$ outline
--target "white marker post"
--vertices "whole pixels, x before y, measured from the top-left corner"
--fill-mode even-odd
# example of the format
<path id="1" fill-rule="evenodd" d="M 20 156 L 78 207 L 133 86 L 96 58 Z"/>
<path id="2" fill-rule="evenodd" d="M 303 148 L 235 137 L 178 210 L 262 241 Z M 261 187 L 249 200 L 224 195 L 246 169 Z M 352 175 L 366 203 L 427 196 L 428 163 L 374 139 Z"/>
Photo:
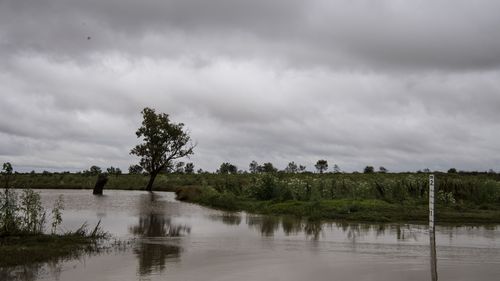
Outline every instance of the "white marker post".
<path id="1" fill-rule="evenodd" d="M 435 192 L 434 187 L 434 175 L 431 174 L 429 177 L 429 233 L 432 233 L 432 236 L 434 233 L 434 196 Z"/>
<path id="2" fill-rule="evenodd" d="M 435 182 L 434 175 L 431 174 L 429 177 L 429 235 L 430 239 L 431 261 L 431 273 L 432 281 L 438 281 L 437 272 L 437 259 L 436 255 L 435 232 L 435 213 L 434 206 L 435 196 L 434 198 L 435 192 Z"/>

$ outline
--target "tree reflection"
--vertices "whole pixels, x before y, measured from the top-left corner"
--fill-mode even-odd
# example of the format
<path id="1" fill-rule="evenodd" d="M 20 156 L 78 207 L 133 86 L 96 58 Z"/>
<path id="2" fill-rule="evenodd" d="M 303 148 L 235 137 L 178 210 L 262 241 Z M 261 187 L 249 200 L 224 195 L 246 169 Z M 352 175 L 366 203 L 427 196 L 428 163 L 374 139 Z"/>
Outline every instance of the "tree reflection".
<path id="1" fill-rule="evenodd" d="M 303 231 L 303 226 L 301 220 L 293 217 L 283 217 L 281 222 L 284 233 L 288 236 L 291 235 L 295 235 Z"/>
<path id="2" fill-rule="evenodd" d="M 229 225 L 240 225 L 242 218 L 241 219 L 241 214 L 237 213 L 232 213 L 228 212 L 218 215 L 209 215 L 208 218 L 215 221 L 222 221 L 224 224 Z"/>
<path id="3" fill-rule="evenodd" d="M 322 232 L 322 223 L 319 221 L 307 221 L 304 226 L 304 231 L 307 237 L 312 237 L 313 240 L 316 241 L 319 239 L 319 236 Z"/>
<path id="4" fill-rule="evenodd" d="M 305 237 L 310 237 L 314 240 L 318 240 L 323 228 L 322 225 L 324 224 L 320 221 L 312 221 L 299 219 L 292 217 L 258 216 L 246 216 L 246 222 L 248 226 L 255 228 L 260 232 L 262 236 L 266 236 L 268 237 L 273 236 L 276 231 L 282 229 L 285 235 L 295 235 L 302 232 L 307 236 Z"/>
<path id="5" fill-rule="evenodd" d="M 139 206 L 140 213 L 137 224 L 129 228 L 129 232 L 141 239 L 134 249 L 134 252 L 138 259 L 138 273 L 142 276 L 165 270 L 165 265 L 168 259 L 176 259 L 180 257 L 181 248 L 179 246 L 172 244 L 171 237 L 179 237 L 190 233 L 191 227 L 173 223 L 171 218 L 166 216 L 166 210 L 167 202 L 158 200 L 158 196 L 152 193 L 142 197 Z"/>
<path id="6" fill-rule="evenodd" d="M 155 214 L 151 213 L 147 215 L 140 216 L 139 219 L 138 225 L 130 227 L 130 232 L 135 235 L 143 238 L 150 237 L 178 237 L 190 233 L 190 227 L 185 225 L 177 225 L 172 223 L 170 218 L 166 218 L 164 214 Z"/>
<path id="7" fill-rule="evenodd" d="M 142 276 L 149 275 L 154 272 L 162 272 L 165 268 L 166 261 L 169 259 L 177 259 L 180 255 L 180 249 L 178 246 L 172 245 L 141 242 L 134 250 L 139 262 L 138 274 Z"/>
<path id="8" fill-rule="evenodd" d="M 247 218 L 246 223 L 251 227 L 255 227 L 260 231 L 261 235 L 266 236 L 273 236 L 274 232 L 278 230 L 280 226 L 280 222 L 279 218 L 272 216 L 247 216 Z"/>

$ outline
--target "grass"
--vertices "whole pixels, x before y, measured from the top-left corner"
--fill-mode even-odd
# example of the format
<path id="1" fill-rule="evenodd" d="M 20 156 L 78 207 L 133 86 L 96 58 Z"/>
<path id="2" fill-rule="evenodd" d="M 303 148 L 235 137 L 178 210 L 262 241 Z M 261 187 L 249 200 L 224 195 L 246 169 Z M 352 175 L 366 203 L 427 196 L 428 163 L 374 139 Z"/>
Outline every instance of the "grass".
<path id="1" fill-rule="evenodd" d="M 179 199 L 214 208 L 231 211 L 246 211 L 252 213 L 271 215 L 288 215 L 316 220 L 317 219 L 340 220 L 363 222 L 428 222 L 428 206 L 426 202 L 416 201 L 407 201 L 392 203 L 378 199 L 337 199 L 308 201 L 288 200 L 284 201 L 266 200 L 258 200 L 239 197 L 229 193 L 220 193 L 211 188 L 187 187 L 178 189 L 176 193 Z M 490 205 L 488 209 L 482 209 L 478 206 L 446 206 L 438 204 L 436 208 L 436 219 L 438 223 L 500 223 L 500 208 L 496 205 Z"/>
<path id="2" fill-rule="evenodd" d="M 95 252 L 99 250 L 99 242 L 109 236 L 100 230 L 99 225 L 91 232 L 87 231 L 84 224 L 81 228 L 73 232 L 69 232 L 64 234 L 19 234 L 0 237 L 0 267 L 8 267 L 20 265 L 26 265 L 47 262 L 56 261 L 78 257 L 85 253 Z"/>
<path id="3" fill-rule="evenodd" d="M 315 218 L 377 222 L 414 221 L 423 222 L 427 220 L 428 174 L 420 173 L 324 174 L 305 173 L 301 174 L 276 173 L 270 174 L 233 174 L 227 175 L 203 173 L 204 174 L 163 174 L 158 176 L 153 187 L 154 191 L 177 191 L 178 199 L 226 210 L 241 210 L 264 214 L 281 214 Z M 436 173 L 436 184 L 437 220 L 441 222 L 482 223 L 500 223 L 500 175 L 483 173 L 460 173 L 456 174 Z M 59 173 L 61 174 L 20 174 L 14 175 L 12 184 L 17 187 L 64 189 L 92 189 L 97 177 L 80 174 Z M 125 175 L 110 175 L 105 189 L 143 190 L 149 178 L 145 175 Z"/>

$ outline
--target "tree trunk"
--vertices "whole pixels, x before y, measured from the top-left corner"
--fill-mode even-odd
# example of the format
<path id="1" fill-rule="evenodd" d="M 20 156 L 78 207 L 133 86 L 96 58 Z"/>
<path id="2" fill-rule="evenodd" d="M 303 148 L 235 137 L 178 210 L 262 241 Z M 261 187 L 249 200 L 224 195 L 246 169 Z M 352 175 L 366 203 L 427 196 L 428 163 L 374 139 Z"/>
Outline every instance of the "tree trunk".
<path id="1" fill-rule="evenodd" d="M 146 188 L 146 190 L 150 192 L 152 191 L 152 187 L 155 179 L 158 173 L 159 172 L 153 172 L 150 174 L 150 178 L 148 184 Z"/>
<path id="2" fill-rule="evenodd" d="M 96 183 L 93 190 L 93 194 L 96 195 L 102 195 L 103 193 L 103 189 L 106 184 L 108 180 L 108 178 L 106 174 L 99 174 L 97 178 Z"/>

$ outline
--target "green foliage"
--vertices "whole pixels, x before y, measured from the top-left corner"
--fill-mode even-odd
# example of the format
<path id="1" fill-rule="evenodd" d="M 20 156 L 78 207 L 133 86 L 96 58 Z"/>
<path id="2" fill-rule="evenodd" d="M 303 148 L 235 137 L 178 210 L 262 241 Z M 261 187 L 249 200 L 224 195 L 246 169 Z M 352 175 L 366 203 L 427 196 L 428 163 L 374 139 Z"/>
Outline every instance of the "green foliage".
<path id="1" fill-rule="evenodd" d="M 10 181 L 13 169 L 11 164 L 8 162 L 4 163 L 3 162 L 2 168 L 1 175 L 4 182 L 4 188 L 9 188 Z"/>
<path id="2" fill-rule="evenodd" d="M 254 184 L 253 189 L 252 187 L 250 191 L 252 197 L 259 200 L 269 200 L 273 199 L 277 197 L 277 185 L 275 179 L 272 175 L 264 175 L 264 176 L 256 178 Z"/>
<path id="3" fill-rule="evenodd" d="M 328 169 L 328 162 L 325 160 L 318 160 L 316 164 L 315 163 L 315 167 L 320 174 L 321 174 Z"/>
<path id="4" fill-rule="evenodd" d="M 259 167 L 258 163 L 254 160 L 249 164 L 249 169 L 250 173 L 251 173 L 255 174 L 259 172 Z"/>
<path id="5" fill-rule="evenodd" d="M 40 195 L 31 189 L 22 189 L 19 196 L 17 191 L 13 189 L 5 189 L 0 195 L 0 236 L 7 236 L 23 234 L 39 234 L 43 233 L 46 221 L 46 212 L 42 205 Z M 61 210 L 63 210 L 63 202 L 61 196 L 56 202 L 52 211 L 53 216 L 52 227 L 53 234 L 55 232 L 55 228 L 62 223 L 62 217 Z"/>
<path id="6" fill-rule="evenodd" d="M 112 166 L 108 168 L 107 167 L 107 172 L 108 174 L 117 176 L 122 174 L 122 172 L 120 168 L 116 168 Z"/>
<path id="7" fill-rule="evenodd" d="M 456 201 L 454 198 L 453 193 L 449 192 L 446 192 L 442 190 L 439 190 L 436 195 L 437 202 L 446 205 L 453 205 L 457 202 Z"/>
<path id="8" fill-rule="evenodd" d="M 228 210 L 238 210 L 237 202 L 236 197 L 234 194 L 227 192 L 219 193 L 214 189 L 209 187 L 205 187 L 201 195 L 196 198 L 196 202 L 198 202 L 202 204 L 211 206 L 217 208 L 222 208 Z"/>
<path id="9" fill-rule="evenodd" d="M 228 162 L 225 162 L 221 164 L 220 167 L 217 172 L 221 174 L 236 174 L 237 172 L 237 167 L 234 165 Z"/>
<path id="10" fill-rule="evenodd" d="M 228 210 L 246 210 L 252 212 L 272 214 L 286 214 L 316 218 L 342 219 L 374 221 L 423 220 L 427 219 L 428 175 L 424 173 L 375 173 L 363 174 L 333 173 L 298 173 L 214 174 L 210 173 L 186 174 L 159 174 L 154 189 L 159 190 L 185 190 L 184 195 L 179 195 L 180 199 Z M 491 173 L 473 174 L 458 174 L 437 173 L 436 178 L 436 196 L 438 221 L 481 222 L 498 222 L 500 207 L 500 175 Z M 39 188 L 92 188 L 96 179 L 79 174 L 58 174 L 52 173 L 50 177 L 39 174 L 21 174 L 13 175 L 10 186 L 15 187 L 29 186 Z M 7 228 L 12 230 L 21 225 L 20 197 L 9 191 L 0 192 L 0 218 L 9 217 L 7 225 L 2 218 L 1 229 Z M 123 175 L 118 177 L 110 177 L 107 187 L 111 189 L 139 189 L 149 181 L 146 175 Z"/>
<path id="11" fill-rule="evenodd" d="M 298 166 L 295 162 L 291 161 L 293 162 L 288 163 L 287 167 L 285 168 L 285 172 L 288 173 L 297 173 L 298 171 Z"/>
<path id="12" fill-rule="evenodd" d="M 367 166 L 364 168 L 364 173 L 366 174 L 375 172 L 374 171 L 374 167 L 372 166 Z"/>
<path id="13" fill-rule="evenodd" d="M 265 163 L 259 168 L 260 172 L 267 173 L 273 173 L 277 172 L 277 168 L 275 168 L 273 164 L 269 162 L 268 162 L 266 163 Z"/>
<path id="14" fill-rule="evenodd" d="M 0 235 L 5 235 L 11 233 L 17 232 L 19 228 L 21 218 L 19 217 L 18 212 L 19 208 L 18 203 L 18 197 L 17 193 L 13 190 L 6 188 L 0 195 Z"/>
<path id="15" fill-rule="evenodd" d="M 52 214 L 52 219 L 51 230 L 52 234 L 55 234 L 58 226 L 62 223 L 62 210 L 64 210 L 64 204 L 63 195 L 60 195 L 54 204 L 54 205 L 51 212 Z"/>
<path id="16" fill-rule="evenodd" d="M 191 162 L 187 163 L 186 164 L 184 170 L 185 173 L 188 174 L 193 174 L 194 172 L 194 164 Z"/>
<path id="17" fill-rule="evenodd" d="M 99 167 L 94 165 L 90 167 L 89 171 L 91 175 L 95 175 L 94 176 L 102 173 L 102 169 Z"/>
<path id="18" fill-rule="evenodd" d="M 20 231 L 35 234 L 42 233 L 45 222 L 46 214 L 42 206 L 41 201 L 40 195 L 31 189 L 23 189 L 21 193 L 20 200 L 19 208 L 20 216 L 21 220 Z"/>
<path id="19" fill-rule="evenodd" d="M 104 248 L 99 241 L 110 237 L 107 233 L 103 232 L 98 223 L 94 229 L 88 230 L 85 224 L 77 230 L 58 235 L 38 234 L 34 235 L 25 233 L 20 233 L 14 236 L 6 236 L 0 237 L 0 268 L 20 265 L 24 266 L 29 265 L 41 266 L 46 262 L 55 262 L 67 260 L 69 258 L 76 258 L 94 252 L 98 252 Z"/>
<path id="20" fill-rule="evenodd" d="M 2 172 L 0 173 L 8 175 L 12 174 L 13 169 L 11 163 L 9 162 L 5 162 L 7 163 L 3 163 L 2 170 Z"/>
<path id="21" fill-rule="evenodd" d="M 154 109 L 148 108 L 144 108 L 142 112 L 143 118 L 142 125 L 136 132 L 137 137 L 142 139 L 143 143 L 135 146 L 130 153 L 140 157 L 140 166 L 150 174 L 150 180 L 147 186 L 148 191 L 152 189 L 154 180 L 158 173 L 168 167 L 173 167 L 173 160 L 188 156 L 193 153 L 194 146 L 190 144 L 190 137 L 188 133 L 183 130 L 184 124 L 171 122 L 168 115 L 163 113 L 157 114 Z"/>
<path id="22" fill-rule="evenodd" d="M 130 165 L 129 168 L 129 174 L 135 174 L 133 175 L 142 174 L 143 170 L 143 168 L 139 165 L 135 164 L 137 165 Z"/>

